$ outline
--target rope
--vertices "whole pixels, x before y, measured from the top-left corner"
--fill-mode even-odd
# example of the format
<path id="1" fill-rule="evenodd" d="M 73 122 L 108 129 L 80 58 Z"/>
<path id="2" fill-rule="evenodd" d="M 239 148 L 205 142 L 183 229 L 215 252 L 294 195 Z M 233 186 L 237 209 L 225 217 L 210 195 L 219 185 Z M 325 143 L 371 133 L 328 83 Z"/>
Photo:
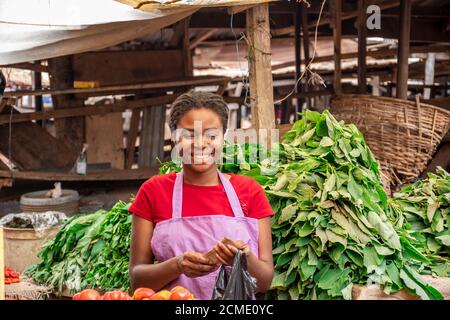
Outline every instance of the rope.
<path id="1" fill-rule="evenodd" d="M 324 81 L 320 75 L 310 69 L 310 67 L 314 60 L 316 53 L 317 45 L 318 29 L 319 25 L 322 15 L 326 0 L 323 0 L 321 6 L 318 18 L 316 23 L 315 30 L 313 52 L 311 59 L 305 67 L 305 69 L 296 81 L 294 86 L 291 92 L 284 97 L 279 100 L 274 102 L 275 105 L 289 98 L 293 94 L 294 94 L 297 89 L 299 83 L 304 77 L 307 72 L 309 72 L 310 76 L 308 83 L 316 84 L 326 86 Z M 309 3 L 303 0 L 308 6 Z"/>

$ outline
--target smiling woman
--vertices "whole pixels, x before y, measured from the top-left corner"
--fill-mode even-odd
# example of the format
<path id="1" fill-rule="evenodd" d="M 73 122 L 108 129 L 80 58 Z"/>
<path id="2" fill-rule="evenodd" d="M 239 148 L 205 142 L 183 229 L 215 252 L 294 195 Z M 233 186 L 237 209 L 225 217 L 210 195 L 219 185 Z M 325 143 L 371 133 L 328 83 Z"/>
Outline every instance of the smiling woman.
<path id="1" fill-rule="evenodd" d="M 264 292 L 269 288 L 273 274 L 271 238 L 271 219 L 273 212 L 261 186 L 250 178 L 233 174 L 227 175 L 220 173 L 217 168 L 217 161 L 223 148 L 224 134 L 227 128 L 228 108 L 222 97 L 212 93 L 190 92 L 180 96 L 172 105 L 169 124 L 176 144 L 176 155 L 181 158 L 183 165 L 183 172 L 166 174 L 151 178 L 142 185 L 130 210 L 133 214 L 130 272 L 133 288 L 150 287 L 155 290 L 171 288 L 178 285 L 185 287 L 194 294 L 197 299 L 211 299 L 218 270 L 221 264 L 230 265 L 237 250 L 233 243 L 245 243 L 250 249 L 247 256 L 249 273 L 257 279 L 257 291 Z M 233 241 L 225 245 L 220 241 L 226 237 Z M 210 253 L 211 249 L 216 259 L 210 259 Z M 154 264 L 155 258 L 159 263 Z"/>

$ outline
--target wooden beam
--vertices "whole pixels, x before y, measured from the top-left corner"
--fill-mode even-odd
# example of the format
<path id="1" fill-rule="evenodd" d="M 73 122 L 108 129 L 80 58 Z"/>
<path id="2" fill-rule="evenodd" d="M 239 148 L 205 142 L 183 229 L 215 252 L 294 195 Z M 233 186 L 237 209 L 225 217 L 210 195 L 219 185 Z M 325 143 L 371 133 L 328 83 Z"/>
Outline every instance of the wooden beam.
<path id="1" fill-rule="evenodd" d="M 379 6 L 381 10 L 389 9 L 400 6 L 400 1 L 393 1 L 386 0 L 382 1 L 377 1 L 372 3 Z M 280 36 L 290 34 L 294 32 L 296 26 L 289 26 L 272 30 L 272 34 L 276 36 Z M 354 18 L 358 16 L 358 10 L 351 10 L 353 11 L 343 12 L 341 17 L 342 21 L 349 20 Z M 323 26 L 325 25 L 332 24 L 332 17 L 323 17 L 319 23 L 319 26 Z M 315 28 L 317 22 L 316 21 L 308 23 L 308 29 Z"/>
<path id="2" fill-rule="evenodd" d="M 210 37 L 215 33 L 216 33 L 218 29 L 215 28 L 205 31 L 201 34 L 191 41 L 189 47 L 191 50 L 196 48 L 197 46 Z"/>
<path id="3" fill-rule="evenodd" d="M 75 174 L 60 172 L 36 171 L 16 171 L 0 170 L 0 177 L 11 178 L 17 180 L 26 180 L 49 181 L 117 181 L 140 180 L 146 180 L 154 175 L 158 174 L 159 168 L 139 168 L 141 169 L 119 170 L 114 170 L 103 172 L 89 172 L 84 176 Z"/>
<path id="4" fill-rule="evenodd" d="M 65 89 L 30 91 L 18 91 L 5 93 L 4 97 L 13 97 L 30 96 L 51 94 L 52 95 L 79 94 L 88 94 L 95 93 L 102 94 L 108 92 L 120 93 L 129 91 L 133 91 L 146 89 L 160 89 L 190 86 L 201 86 L 219 84 L 230 78 L 224 77 L 200 76 L 198 77 L 192 77 L 183 80 L 151 82 L 142 84 L 107 86 L 103 87 L 82 89 L 73 88 Z"/>
<path id="5" fill-rule="evenodd" d="M 40 73 L 44 72 L 49 73 L 48 66 L 43 65 L 39 63 L 34 63 L 26 62 L 24 63 L 19 63 L 7 65 L 0 65 L 0 68 L 15 68 L 19 69 L 30 70 L 36 72 L 40 72 Z"/>
<path id="6" fill-rule="evenodd" d="M 334 87 L 334 91 L 336 95 L 341 95 L 342 91 L 341 78 L 341 33 L 342 23 L 341 19 L 342 15 L 342 4 L 341 0 L 331 0 L 330 5 L 330 13 L 332 17 L 333 38 L 334 46 L 334 81 L 333 83 Z"/>
<path id="7" fill-rule="evenodd" d="M 400 31 L 398 43 L 398 53 L 397 57 L 398 59 L 397 82 L 396 94 L 397 98 L 402 99 L 407 99 L 407 95 L 408 67 L 409 49 L 410 37 L 411 15 L 411 9 L 412 5 L 411 0 L 401 0 L 399 21 L 400 27 Z"/>
<path id="8" fill-rule="evenodd" d="M 82 117 L 92 115 L 99 115 L 114 112 L 122 112 L 128 109 L 138 109 L 148 106 L 172 103 L 180 94 L 169 95 L 149 98 L 131 101 L 121 101 L 111 104 L 107 104 L 60 109 L 42 112 L 36 112 L 13 114 L 11 121 L 12 123 L 27 122 L 34 120 L 39 120 L 58 119 L 76 117 Z M 5 124 L 9 123 L 10 115 L 6 114 L 7 115 L 0 115 L 0 124 Z"/>
<path id="9" fill-rule="evenodd" d="M 358 38 L 358 92 L 362 94 L 362 93 L 366 93 L 367 89 L 366 70 L 366 63 L 367 41 L 367 29 L 366 24 L 367 16 L 366 14 L 367 4 L 366 0 L 358 0 L 358 16 L 357 20 Z"/>
<path id="10" fill-rule="evenodd" d="M 126 169 L 131 169 L 134 162 L 134 158 L 136 147 L 136 143 L 137 137 L 139 133 L 139 127 L 141 115 L 141 109 L 133 109 L 130 121 L 130 126 L 127 138 L 126 157 Z"/>
<path id="11" fill-rule="evenodd" d="M 237 14 L 241 12 L 245 11 L 255 6 L 254 4 L 250 5 L 243 5 L 233 6 L 227 9 L 228 13 L 228 14 L 232 15 L 233 14 Z"/>
<path id="12" fill-rule="evenodd" d="M 249 67 L 250 101 L 253 125 L 256 130 L 261 129 L 271 129 L 275 127 L 275 117 L 273 93 L 273 85 L 271 63 L 270 32 L 269 15 L 269 7 L 267 3 L 260 4 L 246 11 L 247 36 L 249 43 L 249 49 L 248 53 Z"/>
<path id="13" fill-rule="evenodd" d="M 433 52 L 437 53 L 450 52 L 450 45 L 437 45 L 435 46 L 416 46 L 410 48 L 410 53 L 424 53 Z M 385 48 L 384 49 L 374 50 L 367 50 L 365 55 L 374 58 L 383 58 L 389 56 L 396 56 L 398 52 L 398 49 L 394 48 L 393 49 Z M 335 55 L 327 55 L 329 56 L 315 57 L 314 59 L 314 63 L 334 61 Z M 286 62 L 272 66 L 272 70 L 278 70 L 283 68 L 295 66 L 295 61 Z M 341 55 L 341 60 L 346 59 L 353 59 L 358 57 L 358 50 L 357 52 L 343 53 Z M 306 61 L 302 59 L 302 64 L 306 63 Z"/>
<path id="14" fill-rule="evenodd" d="M 332 94 L 331 90 L 322 90 L 318 91 L 314 91 L 297 93 L 292 94 L 289 98 L 289 99 L 296 98 L 310 98 L 315 97 L 332 95 Z M 244 104 L 244 97 L 224 97 L 224 100 L 228 103 L 233 103 Z M 278 95 L 274 97 L 274 100 L 279 100 L 285 97 L 285 95 Z"/>

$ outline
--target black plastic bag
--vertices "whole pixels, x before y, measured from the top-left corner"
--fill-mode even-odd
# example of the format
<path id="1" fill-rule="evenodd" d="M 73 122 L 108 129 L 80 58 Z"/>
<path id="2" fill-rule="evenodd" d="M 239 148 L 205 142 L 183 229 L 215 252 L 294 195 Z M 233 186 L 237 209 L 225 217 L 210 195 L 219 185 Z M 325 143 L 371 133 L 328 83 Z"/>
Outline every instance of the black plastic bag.
<path id="1" fill-rule="evenodd" d="M 242 251 L 238 251 L 234 258 L 231 271 L 230 273 L 224 265 L 222 265 L 217 277 L 212 299 L 215 300 L 253 300 L 256 288 L 256 279 L 252 277 L 248 271 L 247 264 L 247 256 Z"/>

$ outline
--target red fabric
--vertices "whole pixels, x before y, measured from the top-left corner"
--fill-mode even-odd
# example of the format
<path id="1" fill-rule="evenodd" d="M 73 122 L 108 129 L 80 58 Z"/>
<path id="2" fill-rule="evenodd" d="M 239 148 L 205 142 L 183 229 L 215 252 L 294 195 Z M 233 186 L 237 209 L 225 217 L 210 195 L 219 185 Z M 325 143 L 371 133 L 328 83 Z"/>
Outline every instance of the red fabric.
<path id="1" fill-rule="evenodd" d="M 144 182 L 137 194 L 135 199 L 130 208 L 129 211 L 138 216 L 156 223 L 165 220 L 170 219 L 172 215 L 172 196 L 176 175 L 174 172 L 168 174 L 155 176 Z M 184 217 L 191 216 L 198 216 L 218 214 L 224 214 L 228 216 L 233 216 L 233 212 L 229 203 L 222 185 L 214 186 L 197 186 L 183 183 L 183 196 L 182 213 Z M 236 191 L 245 216 L 259 219 L 273 216 L 273 211 L 266 197 L 262 188 L 255 180 L 248 177 L 231 174 L 230 181 Z"/>

